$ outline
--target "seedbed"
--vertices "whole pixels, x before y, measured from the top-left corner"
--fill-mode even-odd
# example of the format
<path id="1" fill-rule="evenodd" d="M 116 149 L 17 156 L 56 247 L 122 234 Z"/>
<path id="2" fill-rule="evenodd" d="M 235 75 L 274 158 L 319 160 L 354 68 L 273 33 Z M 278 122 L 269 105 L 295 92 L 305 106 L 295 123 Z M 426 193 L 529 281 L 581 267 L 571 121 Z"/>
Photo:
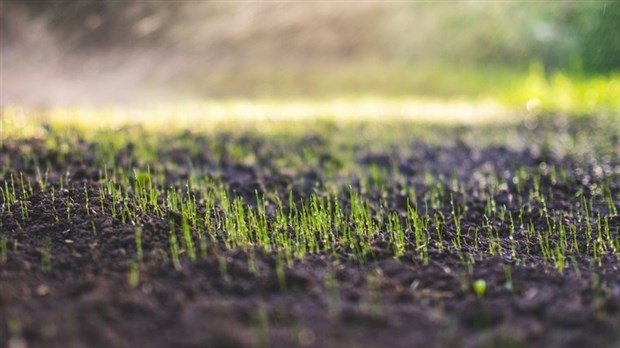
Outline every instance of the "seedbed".
<path id="1" fill-rule="evenodd" d="M 254 121 L 243 127 L 224 121 L 204 127 L 170 129 L 135 125 L 89 128 L 79 124 L 57 124 L 40 121 L 16 131 L 7 112 L 0 156 L 0 345 L 12 347 L 124 346 L 222 346 L 499 347 L 611 347 L 617 343 L 620 320 L 620 272 L 617 265 L 620 252 L 620 131 L 615 117 L 546 115 L 494 124 L 447 125 L 410 121 L 346 120 Z"/>

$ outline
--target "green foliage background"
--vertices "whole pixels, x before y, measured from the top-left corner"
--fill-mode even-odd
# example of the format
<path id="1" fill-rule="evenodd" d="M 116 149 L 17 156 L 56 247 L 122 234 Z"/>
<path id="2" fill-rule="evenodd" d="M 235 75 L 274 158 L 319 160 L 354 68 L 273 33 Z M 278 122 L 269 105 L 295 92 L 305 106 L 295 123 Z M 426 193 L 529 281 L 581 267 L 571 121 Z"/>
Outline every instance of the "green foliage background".
<path id="1" fill-rule="evenodd" d="M 416 64 L 427 61 L 439 61 L 460 65 L 495 65 L 526 69 L 532 60 L 542 62 L 547 70 L 568 70 L 575 73 L 606 73 L 620 68 L 620 1 L 490 2 L 471 1 L 386 3 L 320 4 L 311 2 L 305 3 L 186 2 L 102 1 L 71 1 L 28 2 L 7 0 L 2 16 L 8 21 L 16 8 L 27 11 L 29 19 L 43 19 L 52 33 L 72 47 L 83 47 L 125 45 L 157 45 L 195 51 L 197 42 L 208 52 L 214 51 L 230 59 L 249 56 L 258 64 L 275 60 L 321 64 L 327 61 L 360 61 L 375 60 Z M 157 26 L 146 33 L 134 30 L 137 26 L 145 24 L 144 19 L 156 19 Z M 87 25 L 94 15 L 101 21 L 96 27 Z M 272 50 L 271 54 L 261 54 L 265 50 Z M 14 27 L 7 35 L 17 32 Z M 265 42 L 273 42 L 265 49 Z"/>

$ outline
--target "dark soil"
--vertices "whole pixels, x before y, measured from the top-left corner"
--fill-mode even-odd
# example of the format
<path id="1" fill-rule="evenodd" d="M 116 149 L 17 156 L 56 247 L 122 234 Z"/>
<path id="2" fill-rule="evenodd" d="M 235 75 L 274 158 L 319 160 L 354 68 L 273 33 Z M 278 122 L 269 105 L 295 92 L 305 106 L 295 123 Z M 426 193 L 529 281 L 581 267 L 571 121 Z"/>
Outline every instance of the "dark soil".
<path id="1" fill-rule="evenodd" d="M 372 151 L 362 143 L 352 150 L 354 164 L 362 171 L 398 172 L 398 180 L 325 174 L 347 165 L 331 148 L 329 137 L 318 134 L 280 144 L 247 133 L 241 137 L 221 136 L 215 139 L 188 133 L 164 139 L 157 152 L 158 161 L 149 162 L 155 172 L 163 173 L 165 187 L 188 180 L 193 169 L 217 179 L 252 207 L 257 193 L 279 193 L 288 209 L 288 191 L 296 204 L 312 194 L 325 192 L 330 182 L 362 194 L 370 203 L 373 211 L 388 210 L 407 214 L 407 188 L 413 188 L 419 207 L 434 191 L 424 180 L 429 174 L 445 191 L 438 207 L 425 206 L 425 213 L 442 212 L 449 218 L 454 204 L 460 213 L 464 238 L 460 249 L 432 244 L 427 264 L 410 252 L 396 260 L 386 244 L 375 240 L 372 255 L 362 264 L 347 257 L 346 249 L 334 255 L 312 254 L 284 268 L 284 287 L 278 273 L 276 253 L 225 248 L 219 243 L 209 243 L 206 256 L 193 262 L 183 253 L 177 269 L 169 258 L 169 221 L 150 214 L 141 217 L 144 259 L 136 264 L 135 226 L 100 210 L 98 191 L 104 170 L 97 145 L 76 137 L 67 149 L 50 148 L 43 139 L 12 140 L 3 143 L 0 162 L 4 167 L 0 187 L 7 187 L 13 174 L 20 193 L 19 175 L 36 182 L 36 163 L 49 168 L 48 177 L 56 196 L 34 184 L 28 200 L 10 204 L 3 201 L 0 235 L 6 243 L 7 254 L 0 264 L 0 347 L 299 347 L 620 347 L 620 273 L 616 251 L 610 250 L 596 260 L 589 252 L 585 221 L 576 213 L 582 210 L 579 194 L 591 200 L 593 213 L 606 220 L 613 239 L 620 234 L 620 216 L 612 214 L 599 189 L 609 187 L 616 210 L 620 204 L 620 157 L 617 137 L 609 140 L 612 152 L 591 157 L 557 153 L 534 146 L 517 149 L 502 145 L 479 148 L 457 141 L 461 130 L 450 134 L 457 140 L 441 147 L 413 141 Z M 484 216 L 488 189 L 479 177 L 513 178 L 520 168 L 541 175 L 540 189 L 547 202 L 543 208 L 532 198 L 533 180 L 526 181 L 519 190 L 513 180 L 492 194 L 499 207 L 516 220 L 519 214 L 537 230 L 548 229 L 542 210 L 577 226 L 581 253 L 572 252 L 563 271 L 544 259 L 537 241 L 525 240 L 525 226 L 516 227 L 516 256 L 509 253 L 509 220 Z M 131 144 L 114 154 L 117 166 L 127 172 L 145 165 Z M 491 240 L 481 229 L 486 218 L 497 231 L 504 252 L 492 256 L 487 249 Z M 317 159 L 303 166 L 286 168 L 278 163 L 279 158 L 301 156 L 303 151 L 312 151 Z M 252 160 L 235 158 L 225 148 L 234 143 L 252 153 Z M 486 293 L 479 298 L 472 290 L 472 283 L 480 278 L 486 281 Z M 128 279 L 137 268 L 140 281 L 133 287 Z M 551 167 L 566 171 L 561 180 L 552 176 Z M 27 206 L 28 217 L 21 216 L 20 205 Z M 248 262 L 255 262 L 258 272 L 250 272 Z M 341 198 L 345 210 L 349 204 L 346 193 Z M 86 210 L 86 187 L 91 205 Z M 451 237 L 456 231 L 447 229 L 444 234 Z M 452 189 L 455 179 L 461 188 Z M 551 125 L 544 132 L 556 131 Z"/>

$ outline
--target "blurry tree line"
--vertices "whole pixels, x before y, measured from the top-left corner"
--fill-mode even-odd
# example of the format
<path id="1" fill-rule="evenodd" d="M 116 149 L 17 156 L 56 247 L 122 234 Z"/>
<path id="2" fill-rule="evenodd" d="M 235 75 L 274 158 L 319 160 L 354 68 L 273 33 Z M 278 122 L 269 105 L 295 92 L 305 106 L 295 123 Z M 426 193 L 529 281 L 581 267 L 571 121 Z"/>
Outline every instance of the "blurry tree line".
<path id="1" fill-rule="evenodd" d="M 522 68 L 534 61 L 542 63 L 547 70 L 567 70 L 573 73 L 605 73 L 620 69 L 620 0 L 602 1 L 506 2 L 486 2 L 470 1 L 429 4 L 410 4 L 394 9 L 396 21 L 387 35 L 398 37 L 403 30 L 413 32 L 421 30 L 427 34 L 421 37 L 400 35 L 401 39 L 385 41 L 398 57 L 414 57 L 427 54 L 427 59 L 447 59 L 450 63 L 463 64 L 489 64 Z M 428 53 L 423 48 L 428 46 Z"/>
<path id="2" fill-rule="evenodd" d="M 217 47 L 221 56 L 242 54 L 253 59 L 260 59 L 260 55 L 252 54 L 259 48 L 272 51 L 273 56 L 286 57 L 307 64 L 315 60 L 341 58 L 345 60 L 368 59 L 403 62 L 413 64 L 423 61 L 437 61 L 448 64 L 513 66 L 522 69 L 533 60 L 541 62 L 549 70 L 567 70 L 577 73 L 605 73 L 620 69 L 620 1 L 494 2 L 467 1 L 444 3 L 390 3 L 330 4 L 309 2 L 303 3 L 232 3 L 218 2 L 73 0 L 53 1 L 3 0 L 0 24 L 4 41 L 9 43 L 19 41 L 19 30 L 27 30 L 26 22 L 43 21 L 52 35 L 60 42 L 74 49 L 142 44 L 196 50 Z"/>

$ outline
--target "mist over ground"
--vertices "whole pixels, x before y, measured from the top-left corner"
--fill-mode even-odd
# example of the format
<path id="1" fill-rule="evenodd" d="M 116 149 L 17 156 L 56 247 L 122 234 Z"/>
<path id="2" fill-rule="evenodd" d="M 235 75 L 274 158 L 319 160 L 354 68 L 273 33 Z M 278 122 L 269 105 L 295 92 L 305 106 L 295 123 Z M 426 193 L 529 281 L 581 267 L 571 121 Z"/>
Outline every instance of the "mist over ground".
<path id="1" fill-rule="evenodd" d="M 459 95 L 458 84 L 434 82 L 432 72 L 446 68 L 452 73 L 470 70 L 508 69 L 525 72 L 532 62 L 539 62 L 547 71 L 562 70 L 580 74 L 605 74 L 618 69 L 620 58 L 620 5 L 613 1 L 545 3 L 496 2 L 398 3 L 361 2 L 357 3 L 303 2 L 214 2 L 66 1 L 34 2 L 3 0 L 0 17 L 2 58 L 1 104 L 55 105 L 116 104 L 223 98 L 321 98 L 345 95 Z"/>

